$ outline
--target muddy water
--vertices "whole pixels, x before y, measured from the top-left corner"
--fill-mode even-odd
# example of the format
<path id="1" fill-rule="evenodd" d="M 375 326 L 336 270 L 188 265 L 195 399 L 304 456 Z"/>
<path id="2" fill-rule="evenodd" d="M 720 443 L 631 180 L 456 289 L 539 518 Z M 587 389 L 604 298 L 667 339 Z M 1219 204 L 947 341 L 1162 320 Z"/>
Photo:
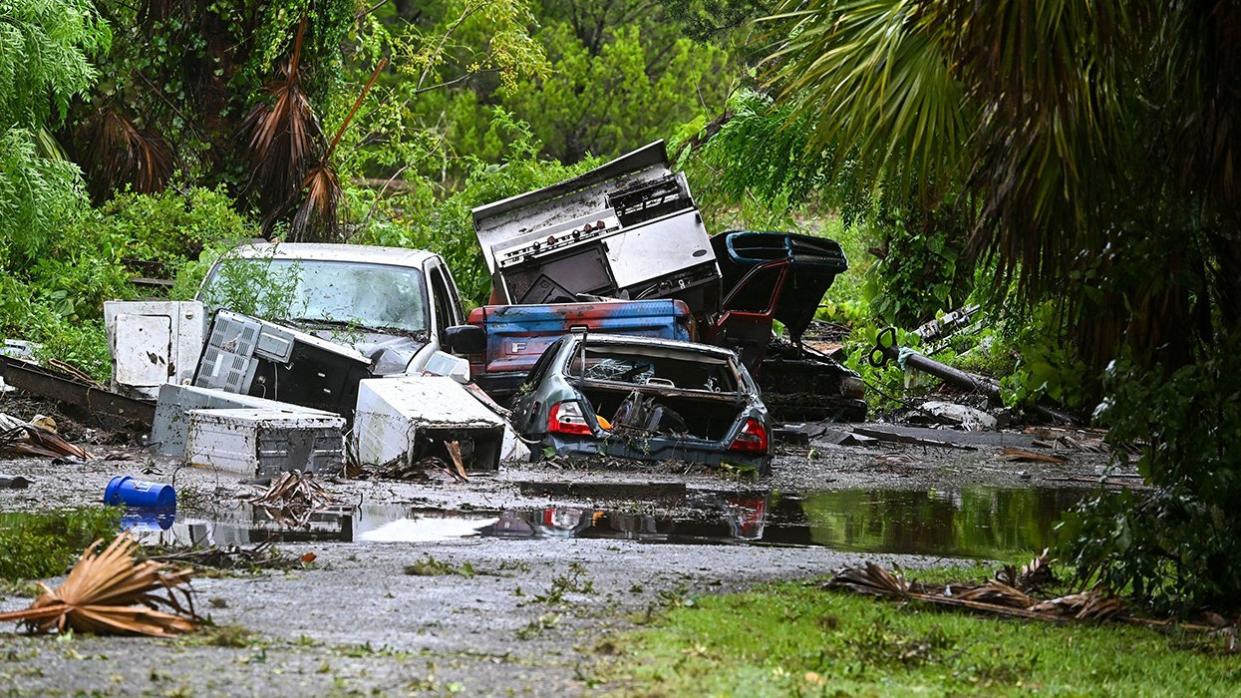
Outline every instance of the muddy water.
<path id="1" fill-rule="evenodd" d="M 290 527 L 279 524 L 263 509 L 247 504 L 157 516 L 147 512 L 130 512 L 122 522 L 148 543 L 244 545 L 265 541 L 425 542 L 471 538 L 521 539 L 530 538 L 603 538 L 655 543 L 818 546 L 841 550 L 981 558 L 1039 549 L 1054 542 L 1054 525 L 1060 515 L 1087 493 L 1079 489 L 1015 489 L 977 487 L 954 490 L 841 490 L 792 494 L 691 492 L 679 508 L 654 514 L 632 509 L 552 505 L 538 509 L 479 511 L 450 511 L 419 509 L 398 505 L 368 505 L 317 512 L 304 526 Z"/>

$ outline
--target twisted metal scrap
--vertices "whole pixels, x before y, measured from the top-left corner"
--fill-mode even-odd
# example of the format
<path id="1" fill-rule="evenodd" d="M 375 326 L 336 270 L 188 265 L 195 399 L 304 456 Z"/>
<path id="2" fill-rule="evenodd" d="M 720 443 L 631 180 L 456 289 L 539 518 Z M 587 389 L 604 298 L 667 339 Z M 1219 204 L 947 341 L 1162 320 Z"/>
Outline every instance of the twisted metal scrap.
<path id="1" fill-rule="evenodd" d="M 100 540 L 88 547 L 61 586 L 54 590 L 40 583 L 43 592 L 28 609 L 0 614 L 0 621 L 17 621 L 32 633 L 64 632 L 68 629 L 83 633 L 169 636 L 195 630 L 202 620 L 194 611 L 189 583 L 192 572 L 189 568 L 177 570 L 166 564 L 147 560 L 139 563 L 134 556 L 139 545 L 126 533 L 119 536 L 101 553 L 96 553 Z"/>

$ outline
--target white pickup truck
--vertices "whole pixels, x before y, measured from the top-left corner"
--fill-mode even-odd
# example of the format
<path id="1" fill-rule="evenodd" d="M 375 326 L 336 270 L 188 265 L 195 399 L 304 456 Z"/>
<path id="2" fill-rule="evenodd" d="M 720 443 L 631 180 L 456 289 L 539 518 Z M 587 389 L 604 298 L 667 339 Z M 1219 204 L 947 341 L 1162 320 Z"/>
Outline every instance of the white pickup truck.
<path id="1" fill-rule="evenodd" d="M 347 344 L 372 361 L 372 374 L 379 375 L 422 372 L 436 352 L 447 346 L 448 328 L 465 324 L 459 292 L 449 269 L 439 255 L 426 251 L 402 248 L 337 244 L 287 243 L 258 243 L 239 247 L 218 261 L 207 275 L 197 295 L 209 314 L 237 295 L 250 295 L 260 314 L 324 338 Z M 229 267 L 248 267 L 256 273 L 241 268 L 231 274 Z"/>
<path id="2" fill-rule="evenodd" d="M 253 312 L 331 342 L 346 345 L 370 361 L 369 374 L 377 376 L 420 373 L 444 354 L 454 333 L 469 335 L 481 346 L 482 330 L 465 325 L 459 293 L 449 269 L 439 254 L 404 248 L 334 244 L 286 243 L 253 243 L 231 250 L 209 270 L 194 301 L 110 302 L 104 306 L 114 365 L 113 389 L 136 396 L 154 397 L 163 383 L 186 384 L 193 380 L 213 313 L 222 307 Z"/>

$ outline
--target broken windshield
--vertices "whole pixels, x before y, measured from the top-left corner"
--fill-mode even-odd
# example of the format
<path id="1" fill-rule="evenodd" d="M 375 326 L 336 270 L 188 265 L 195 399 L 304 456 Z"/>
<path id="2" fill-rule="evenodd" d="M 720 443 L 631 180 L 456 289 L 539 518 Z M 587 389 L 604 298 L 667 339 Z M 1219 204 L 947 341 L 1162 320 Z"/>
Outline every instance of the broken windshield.
<path id="1" fill-rule="evenodd" d="M 426 291 L 422 272 L 414 268 L 368 263 L 265 258 L 224 260 L 213 269 L 198 296 L 212 310 L 222 307 L 271 319 L 354 326 L 364 329 L 387 330 L 422 334 L 428 331 Z"/>

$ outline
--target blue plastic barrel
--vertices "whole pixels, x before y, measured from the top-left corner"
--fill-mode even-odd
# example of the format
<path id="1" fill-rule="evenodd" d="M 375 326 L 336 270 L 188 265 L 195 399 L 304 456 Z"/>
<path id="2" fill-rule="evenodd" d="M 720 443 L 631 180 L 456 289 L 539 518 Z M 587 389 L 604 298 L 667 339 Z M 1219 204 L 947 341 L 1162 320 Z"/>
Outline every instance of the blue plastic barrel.
<path id="1" fill-rule="evenodd" d="M 173 508 L 176 504 L 176 496 L 174 488 L 167 484 L 135 480 L 129 476 L 115 476 L 109 483 L 105 489 L 103 501 L 107 505 L 124 505 L 130 507 L 161 508 Z"/>

